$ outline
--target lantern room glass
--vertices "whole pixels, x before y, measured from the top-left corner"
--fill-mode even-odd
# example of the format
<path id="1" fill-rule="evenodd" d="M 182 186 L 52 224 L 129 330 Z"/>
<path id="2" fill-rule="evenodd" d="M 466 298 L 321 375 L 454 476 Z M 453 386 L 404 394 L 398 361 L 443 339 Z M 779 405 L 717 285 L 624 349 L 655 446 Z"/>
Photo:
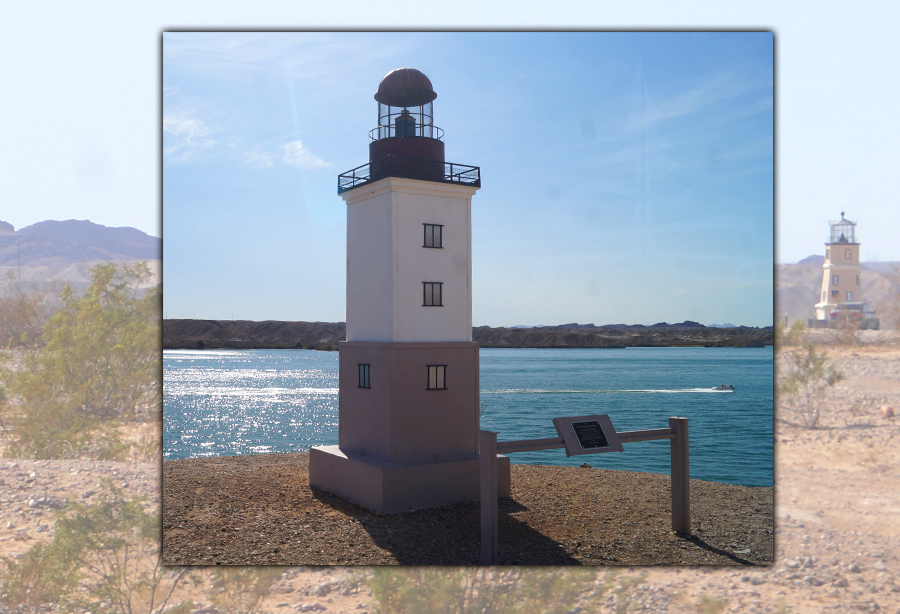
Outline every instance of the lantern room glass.
<path id="1" fill-rule="evenodd" d="M 443 131 L 433 125 L 433 101 L 418 106 L 402 107 L 388 105 L 378 102 L 378 127 L 369 133 L 373 141 L 387 138 L 415 136 L 428 138 L 441 139 Z"/>
<path id="2" fill-rule="evenodd" d="M 856 224 L 845 219 L 840 220 L 842 221 L 831 223 L 831 232 L 830 243 L 856 243 L 855 228 Z"/>

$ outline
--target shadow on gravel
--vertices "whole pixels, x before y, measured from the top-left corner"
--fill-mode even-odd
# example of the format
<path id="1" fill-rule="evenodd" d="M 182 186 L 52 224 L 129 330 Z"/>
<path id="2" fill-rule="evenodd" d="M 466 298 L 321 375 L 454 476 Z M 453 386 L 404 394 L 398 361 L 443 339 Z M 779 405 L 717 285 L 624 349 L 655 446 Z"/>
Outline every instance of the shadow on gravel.
<path id="1" fill-rule="evenodd" d="M 349 516 L 362 525 L 377 547 L 391 553 L 399 565 L 480 565 L 480 506 L 478 502 L 462 503 L 424 510 L 387 515 L 381 515 L 312 487 L 313 498 L 336 511 Z M 525 509 L 522 505 L 510 498 L 502 498 L 499 503 L 499 565 L 581 565 L 582 563 L 568 554 L 563 546 L 512 517 L 511 514 Z"/>
<path id="2" fill-rule="evenodd" d="M 686 541 L 692 543 L 698 547 L 731 560 L 740 565 L 755 566 L 760 566 L 760 564 L 740 557 L 728 551 L 716 547 L 709 544 L 699 537 L 695 535 L 681 537 Z M 771 563 L 761 564 L 768 567 Z"/>

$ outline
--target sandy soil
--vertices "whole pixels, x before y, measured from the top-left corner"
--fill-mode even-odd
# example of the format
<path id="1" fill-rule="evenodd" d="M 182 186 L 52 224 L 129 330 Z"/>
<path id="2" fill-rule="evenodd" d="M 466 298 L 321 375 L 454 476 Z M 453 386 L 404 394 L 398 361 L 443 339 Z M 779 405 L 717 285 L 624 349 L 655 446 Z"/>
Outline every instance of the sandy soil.
<path id="1" fill-rule="evenodd" d="M 776 563 L 769 567 L 642 567 L 616 568 L 621 591 L 595 604 L 582 604 L 581 612 L 717 612 L 736 613 L 777 612 L 816 613 L 834 611 L 900 613 L 900 425 L 900 418 L 882 418 L 882 406 L 890 406 L 900 415 L 900 347 L 884 345 L 878 345 L 851 346 L 843 349 L 825 348 L 846 377 L 824 403 L 819 428 L 809 429 L 791 424 L 791 417 L 780 407 L 776 430 Z M 0 551 L 13 557 L 52 535 L 52 510 L 69 499 L 91 499 L 100 477 L 110 477 L 129 493 L 146 493 L 152 505 L 159 505 L 159 469 L 152 464 L 7 460 L 0 461 Z M 376 612 L 376 605 L 364 581 L 369 567 L 286 567 L 260 606 L 273 612 Z M 208 582 L 190 590 L 195 614 L 212 613 Z M 538 580 L 547 569 L 527 567 L 523 581 Z M 868 334 L 861 341 L 868 343 L 878 338 Z M 598 575 L 606 574 L 609 568 L 596 567 Z"/>

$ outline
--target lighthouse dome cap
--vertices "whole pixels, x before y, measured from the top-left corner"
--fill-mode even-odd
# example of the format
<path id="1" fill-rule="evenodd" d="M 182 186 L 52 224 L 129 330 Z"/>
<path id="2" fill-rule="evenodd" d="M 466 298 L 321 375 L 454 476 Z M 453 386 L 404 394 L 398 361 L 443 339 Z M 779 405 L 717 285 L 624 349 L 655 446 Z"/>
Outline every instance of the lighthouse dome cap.
<path id="1" fill-rule="evenodd" d="M 398 68 L 388 73 L 381 81 L 374 97 L 380 103 L 391 106 L 403 107 L 418 106 L 426 104 L 434 100 L 437 96 L 428 77 L 418 70 L 411 68 Z"/>

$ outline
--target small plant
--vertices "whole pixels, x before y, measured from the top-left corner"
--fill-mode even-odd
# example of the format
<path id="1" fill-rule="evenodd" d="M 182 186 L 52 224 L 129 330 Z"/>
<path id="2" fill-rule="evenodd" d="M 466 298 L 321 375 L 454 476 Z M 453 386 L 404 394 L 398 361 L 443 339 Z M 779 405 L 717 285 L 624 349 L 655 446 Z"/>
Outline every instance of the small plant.
<path id="1" fill-rule="evenodd" d="M 698 606 L 698 614 L 718 614 L 724 610 L 727 604 L 724 600 L 710 597 L 704 594 L 700 598 L 700 602 Z"/>
<path id="2" fill-rule="evenodd" d="M 828 363 L 827 353 L 818 350 L 812 342 L 807 341 L 799 347 L 788 352 L 785 358 L 785 369 L 779 369 L 780 382 L 776 389 L 780 402 L 780 406 L 788 408 L 797 416 L 801 425 L 807 428 L 815 428 L 820 417 L 821 404 L 830 389 L 846 377 L 833 365 Z"/>
<path id="3" fill-rule="evenodd" d="M 212 582 L 211 599 L 214 605 L 219 606 L 223 611 L 235 614 L 259 614 L 262 601 L 270 592 L 272 585 L 283 574 L 283 568 L 270 566 L 263 567 L 217 567 L 212 574 Z"/>
<path id="4" fill-rule="evenodd" d="M 775 342 L 776 348 L 781 349 L 785 347 L 793 347 L 801 345 L 807 341 L 807 335 L 806 324 L 801 320 L 797 318 L 786 332 L 779 327 L 775 328 Z"/>
<path id="5" fill-rule="evenodd" d="M 538 611 L 544 614 L 566 614 L 576 609 L 579 604 L 595 604 L 612 589 L 616 597 L 617 612 L 627 611 L 631 591 L 643 580 L 643 576 L 621 578 L 615 589 L 616 570 L 599 571 L 588 568 L 538 568 L 534 569 L 446 568 L 375 568 L 368 583 L 373 593 L 379 614 L 531 614 Z"/>
<path id="6" fill-rule="evenodd" d="M 70 508 L 57 514 L 54 538 L 50 544 L 34 546 L 20 560 L 4 559 L 7 570 L 2 585 L 2 591 L 9 605 L 26 607 L 28 612 L 50 603 L 60 604 L 62 611 L 78 610 L 104 614 L 171 614 L 190 611 L 190 602 L 183 602 L 173 608 L 168 607 L 174 591 L 188 575 L 188 568 L 163 568 L 159 554 L 159 518 L 145 509 L 145 502 L 142 498 L 124 499 L 121 491 L 106 481 L 99 496 L 101 501 L 94 505 L 73 504 Z"/>

